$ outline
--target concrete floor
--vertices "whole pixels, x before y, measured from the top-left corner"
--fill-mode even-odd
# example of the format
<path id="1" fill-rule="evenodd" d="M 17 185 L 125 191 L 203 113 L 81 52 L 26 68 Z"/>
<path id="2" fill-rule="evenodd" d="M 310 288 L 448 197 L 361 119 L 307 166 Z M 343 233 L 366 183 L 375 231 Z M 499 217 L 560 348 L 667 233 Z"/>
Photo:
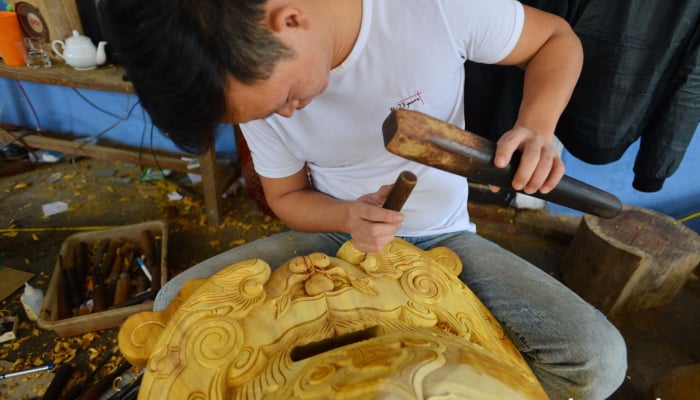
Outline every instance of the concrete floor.
<path id="1" fill-rule="evenodd" d="M 28 172 L 0 178 L 0 264 L 37 274 L 29 283 L 46 291 L 61 243 L 75 231 L 62 227 L 97 227 L 116 226 L 152 220 L 168 221 L 169 227 L 168 269 L 172 276 L 195 263 L 226 249 L 284 229 L 282 224 L 260 212 L 242 189 L 224 202 L 224 222 L 218 227 L 208 227 L 196 186 L 182 201 L 168 201 L 166 195 L 174 186 L 151 182 L 139 183 L 140 169 L 132 165 L 83 158 L 75 162 L 62 161 L 55 164 L 43 164 Z M 672 303 L 660 308 L 626 314 L 613 321 L 624 335 L 628 345 L 629 367 L 626 381 L 611 399 L 624 400 L 641 399 L 659 377 L 676 367 L 700 362 L 700 342 L 695 335 L 700 329 L 700 283 L 694 274 Z M 116 339 L 118 327 L 62 339 L 52 331 L 38 328 L 35 322 L 27 320 L 19 300 L 20 289 L 0 303 L 0 308 L 19 316 L 22 321 L 16 341 L 0 344 L 0 373 L 28 368 L 64 357 L 65 348 L 73 349 L 75 356 L 68 364 L 76 368 L 69 385 L 86 380 L 101 358 L 111 350 L 108 364 L 94 375 L 98 377 L 120 362 Z M 558 277 L 561 255 L 570 242 L 578 224 L 577 218 L 550 215 L 539 211 L 515 211 L 492 205 L 470 204 L 470 210 L 481 234 L 529 260 Z M 0 380 L 0 398 L 30 398 L 39 396 L 47 387 L 45 372 L 31 379 Z M 49 217 L 42 217 L 42 204 L 60 201 L 68 203 L 68 211 Z"/>

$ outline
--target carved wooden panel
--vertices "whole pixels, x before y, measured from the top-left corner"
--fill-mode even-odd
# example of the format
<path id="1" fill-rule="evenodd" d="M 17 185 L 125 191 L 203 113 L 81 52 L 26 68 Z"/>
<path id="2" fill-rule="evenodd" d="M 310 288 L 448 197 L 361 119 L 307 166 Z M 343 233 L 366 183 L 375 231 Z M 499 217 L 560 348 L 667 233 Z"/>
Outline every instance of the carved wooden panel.
<path id="1" fill-rule="evenodd" d="M 456 254 L 446 248 L 438 248 L 425 252 L 400 239 L 395 239 L 381 253 L 367 254 L 358 251 L 348 241 L 334 257 L 319 253 L 296 257 L 273 271 L 262 259 L 254 259 L 229 266 L 207 280 L 190 281 L 165 311 L 135 314 L 126 321 L 118 334 L 121 351 L 133 365 L 145 366 L 140 399 L 478 399 L 547 399 L 546 395 L 522 357 L 492 315 L 457 277 L 462 267 Z"/>

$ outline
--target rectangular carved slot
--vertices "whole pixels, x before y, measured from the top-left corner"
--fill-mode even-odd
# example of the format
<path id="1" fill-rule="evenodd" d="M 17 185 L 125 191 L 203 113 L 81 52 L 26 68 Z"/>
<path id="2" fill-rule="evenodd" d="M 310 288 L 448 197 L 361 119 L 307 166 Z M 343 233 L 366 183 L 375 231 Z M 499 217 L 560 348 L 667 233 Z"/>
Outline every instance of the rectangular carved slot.
<path id="1" fill-rule="evenodd" d="M 326 339 L 300 346 L 295 346 L 290 353 L 291 360 L 295 362 L 303 360 L 328 351 L 365 340 L 370 339 L 379 335 L 379 326 L 374 326 L 369 328 L 362 330 L 341 335 L 337 337 Z"/>

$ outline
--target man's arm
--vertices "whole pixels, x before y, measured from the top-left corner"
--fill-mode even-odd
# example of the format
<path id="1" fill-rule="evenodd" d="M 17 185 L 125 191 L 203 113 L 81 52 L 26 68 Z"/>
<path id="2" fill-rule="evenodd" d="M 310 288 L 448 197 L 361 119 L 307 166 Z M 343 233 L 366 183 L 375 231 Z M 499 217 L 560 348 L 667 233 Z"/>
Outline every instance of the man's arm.
<path id="1" fill-rule="evenodd" d="M 384 245 L 394 237 L 403 219 L 402 213 L 381 208 L 392 186 L 382 186 L 378 192 L 365 195 L 354 201 L 343 201 L 314 190 L 309 183 L 305 167 L 295 174 L 284 178 L 271 178 L 259 177 L 269 206 L 282 221 L 291 229 L 310 232 L 345 232 L 350 234 L 356 249 L 367 252 L 380 252 Z"/>
<path id="2" fill-rule="evenodd" d="M 520 166 L 513 180 L 513 187 L 518 190 L 522 189 L 527 193 L 541 192 L 546 193 L 552 190 L 564 174 L 564 166 L 559 156 L 551 146 L 555 128 L 559 118 L 570 98 L 581 71 L 583 60 L 583 53 L 580 41 L 567 22 L 558 16 L 538 10 L 524 5 L 525 17 L 523 31 L 518 42 L 509 55 L 498 64 L 505 65 L 518 65 L 525 69 L 523 97 L 518 118 L 513 129 L 505 133 L 498 142 L 494 164 L 499 167 L 505 167 L 516 150 L 520 150 L 522 154 Z"/>

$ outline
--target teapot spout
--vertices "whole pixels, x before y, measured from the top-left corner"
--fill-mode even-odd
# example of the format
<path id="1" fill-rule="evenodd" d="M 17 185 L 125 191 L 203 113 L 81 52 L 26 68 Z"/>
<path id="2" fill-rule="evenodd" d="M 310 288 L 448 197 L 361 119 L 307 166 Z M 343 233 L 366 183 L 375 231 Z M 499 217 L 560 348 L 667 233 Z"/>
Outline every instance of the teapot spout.
<path id="1" fill-rule="evenodd" d="M 106 56 L 105 47 L 107 43 L 106 41 L 100 41 L 97 48 L 95 61 L 97 65 L 100 65 L 104 64 L 106 60 Z"/>

